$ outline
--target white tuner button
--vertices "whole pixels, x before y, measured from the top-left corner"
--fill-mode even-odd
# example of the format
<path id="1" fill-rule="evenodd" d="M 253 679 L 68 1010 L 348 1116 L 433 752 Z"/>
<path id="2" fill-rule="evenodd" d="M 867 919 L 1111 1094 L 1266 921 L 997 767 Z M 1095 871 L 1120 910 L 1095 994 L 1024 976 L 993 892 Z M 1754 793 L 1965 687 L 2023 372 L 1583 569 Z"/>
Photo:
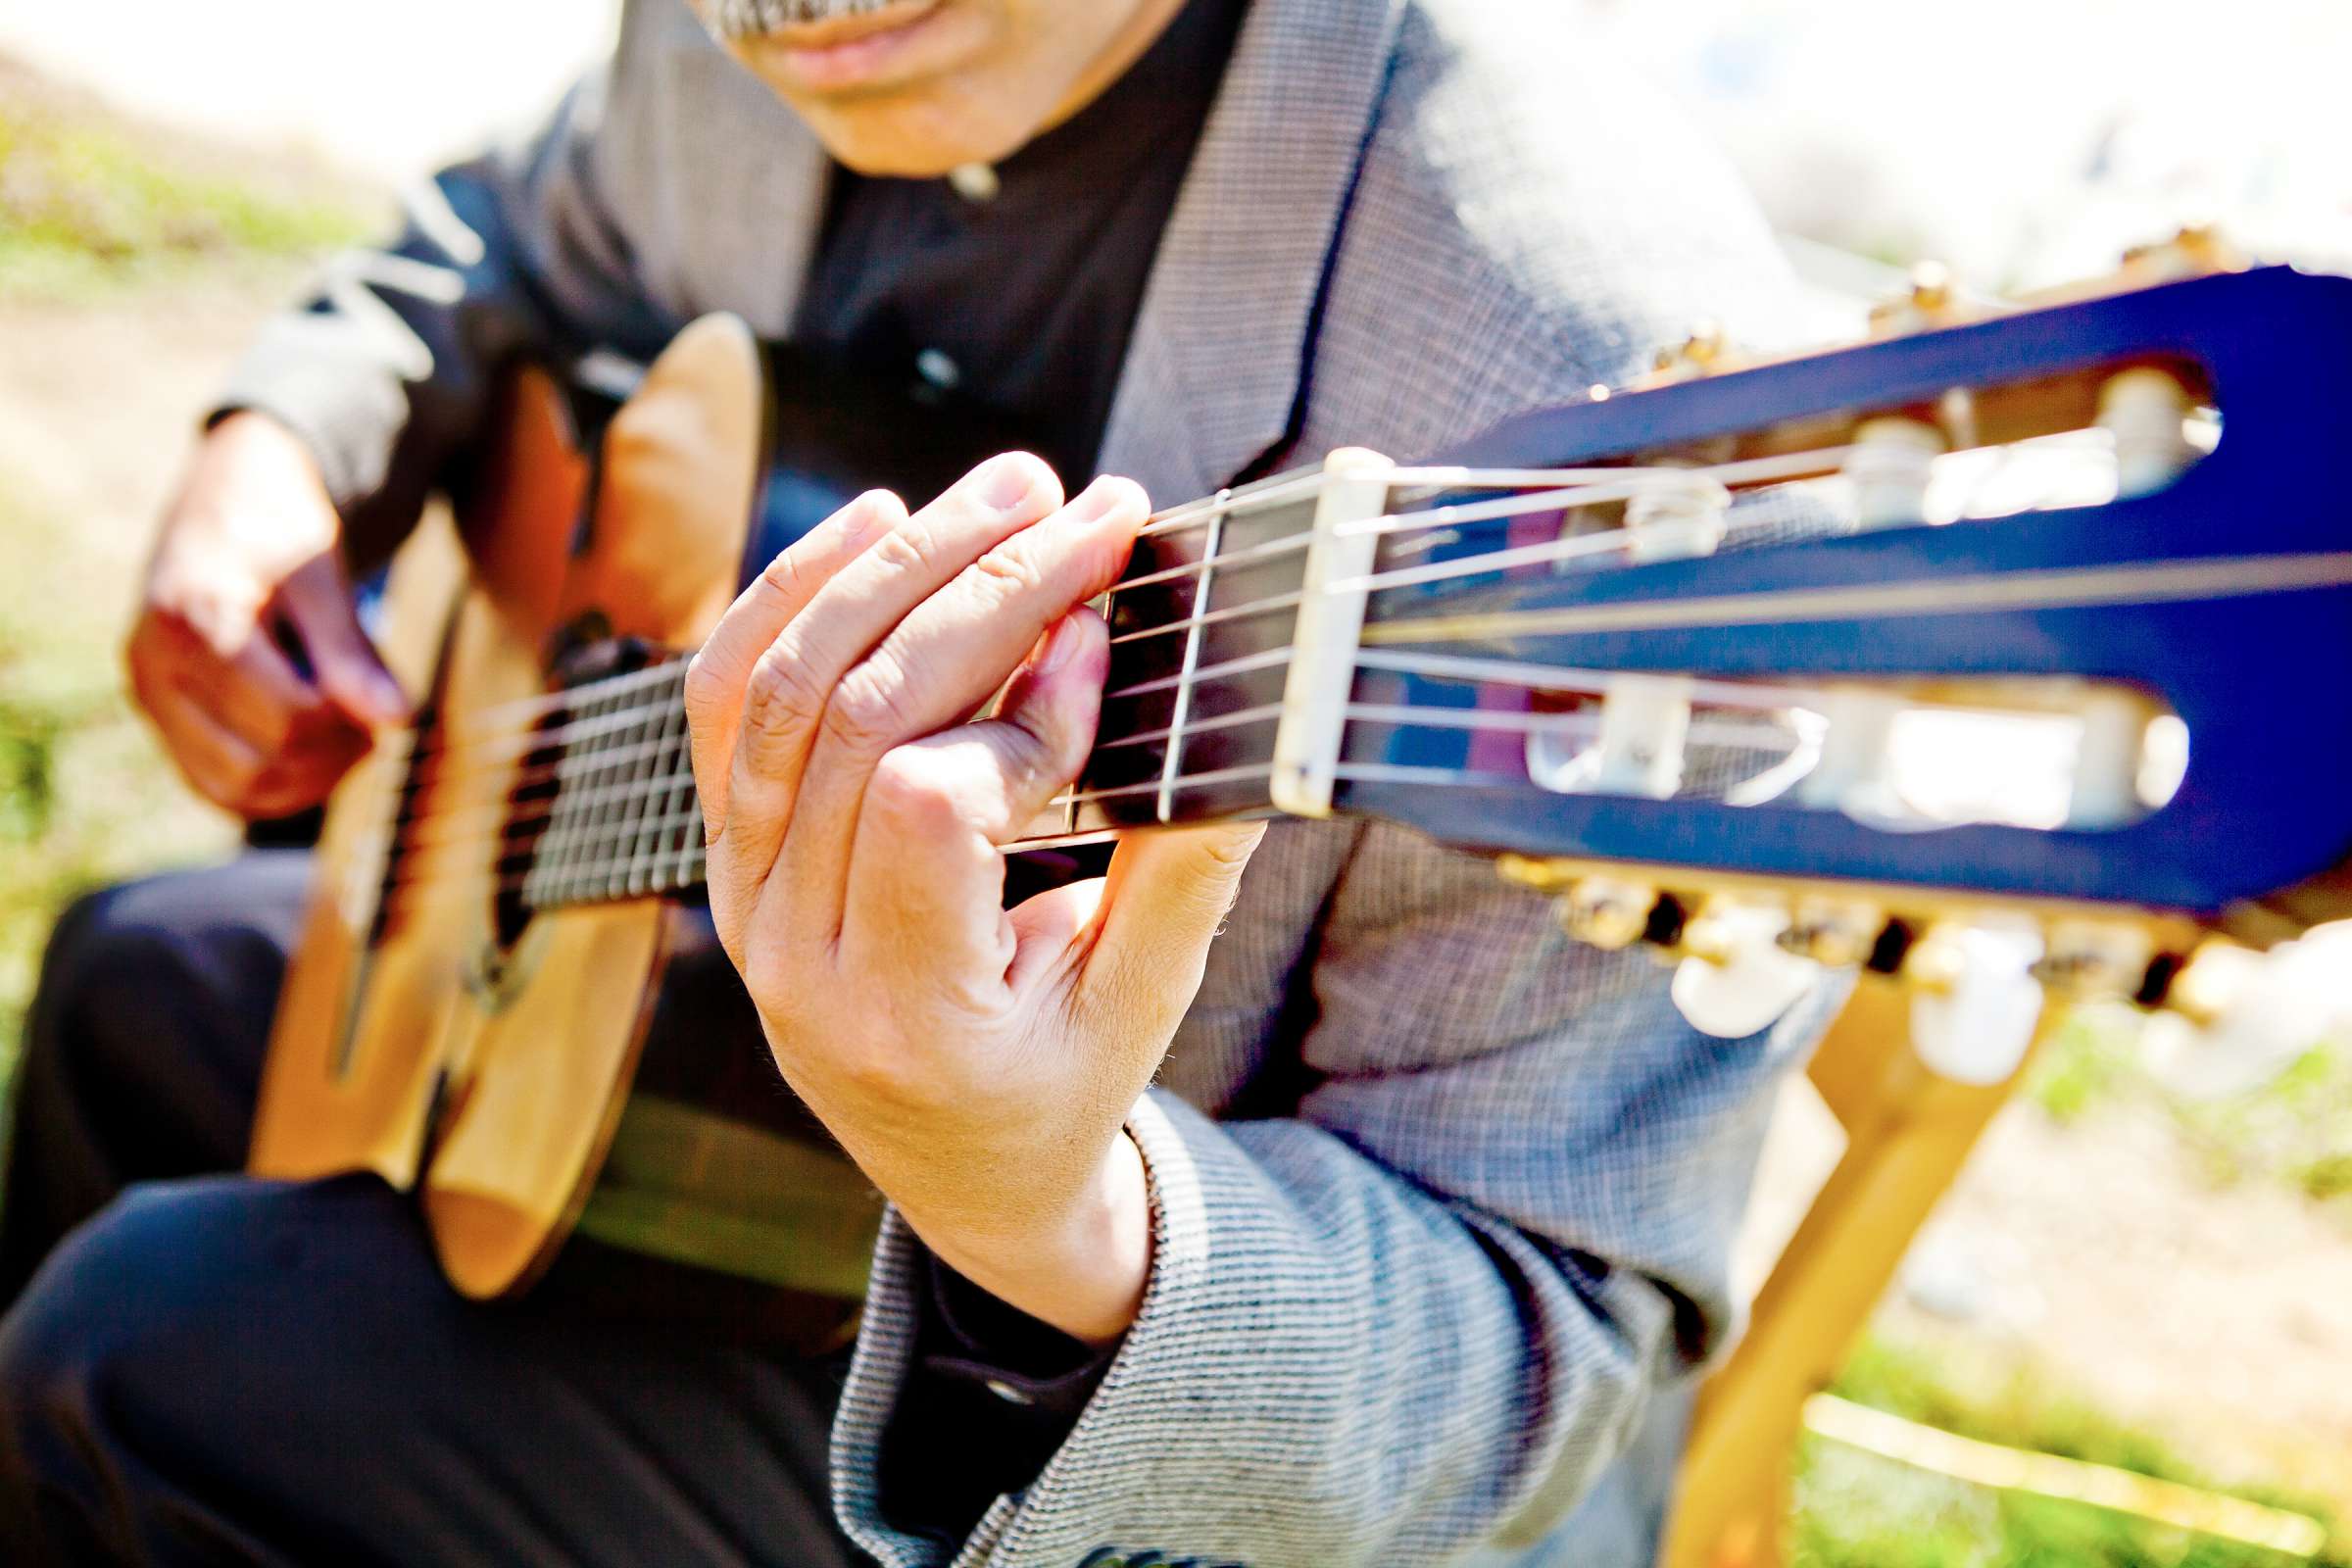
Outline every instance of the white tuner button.
<path id="1" fill-rule="evenodd" d="M 2031 1048 L 2043 1006 L 2043 994 L 2032 971 L 2044 950 L 2039 935 L 2028 927 L 1960 926 L 1936 928 L 1915 948 L 1906 973 L 1917 972 L 1922 979 L 1910 1002 L 1913 1050 L 1925 1066 L 1946 1080 L 1984 1087 L 2006 1081 L 2017 1069 Z"/>
<path id="2" fill-rule="evenodd" d="M 1837 687 L 1823 691 L 1816 706 L 1824 718 L 1819 757 L 1810 772 L 1796 784 L 1793 793 L 1798 804 L 1817 809 L 1839 811 L 1867 823 L 1896 822 L 1914 814 L 1905 806 L 1892 778 L 1895 722 L 1909 706 L 1900 694 L 1863 687 Z"/>
<path id="3" fill-rule="evenodd" d="M 1656 477 L 1626 503 L 1627 549 L 1635 564 L 1712 555 L 1728 535 L 1729 489 L 1716 481 L 1693 474 Z"/>
<path id="4" fill-rule="evenodd" d="M 2186 431 L 2190 405 L 2187 392 L 2174 376 L 2161 369 L 2143 367 L 2123 371 L 2107 380 L 2102 387 L 2097 422 L 2114 439 L 2119 496 L 2128 498 L 2149 494 L 2166 488 L 2200 456 Z"/>
<path id="5" fill-rule="evenodd" d="M 1720 1039 L 1742 1039 L 1773 1025 L 1812 989 L 1822 974 L 1820 965 L 1783 950 L 1778 941 L 1788 922 L 1786 913 L 1753 906 L 1710 905 L 1686 934 L 1686 946 L 1699 951 L 1679 963 L 1670 986 L 1672 1001 L 1687 1021 L 1702 1033 Z"/>
<path id="6" fill-rule="evenodd" d="M 1852 485 L 1855 525 L 1868 529 L 1922 522 L 1926 516 L 1928 493 L 1934 464 L 1949 447 L 1939 427 L 1918 419 L 1888 416 L 1870 419 L 1861 425 L 1843 463 L 1843 472 Z"/>

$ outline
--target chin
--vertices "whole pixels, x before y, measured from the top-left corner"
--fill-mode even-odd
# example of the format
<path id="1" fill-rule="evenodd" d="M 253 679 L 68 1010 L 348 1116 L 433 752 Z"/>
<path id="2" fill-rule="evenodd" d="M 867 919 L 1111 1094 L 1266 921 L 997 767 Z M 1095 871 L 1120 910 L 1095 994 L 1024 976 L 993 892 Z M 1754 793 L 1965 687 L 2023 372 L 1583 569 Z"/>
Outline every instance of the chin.
<path id="1" fill-rule="evenodd" d="M 964 164 L 1001 162 L 1031 139 L 1039 127 L 1028 119 L 1013 120 L 974 109 L 968 102 L 926 101 L 908 104 L 801 104 L 796 106 L 830 154 L 841 165 L 862 175 L 925 179 L 940 176 Z"/>

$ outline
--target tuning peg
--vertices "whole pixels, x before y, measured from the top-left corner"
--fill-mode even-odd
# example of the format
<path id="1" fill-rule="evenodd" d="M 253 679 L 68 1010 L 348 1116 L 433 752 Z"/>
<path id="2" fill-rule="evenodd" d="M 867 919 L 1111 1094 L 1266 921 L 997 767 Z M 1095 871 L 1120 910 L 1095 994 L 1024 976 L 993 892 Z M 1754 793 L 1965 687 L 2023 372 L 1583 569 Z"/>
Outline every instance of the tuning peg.
<path id="1" fill-rule="evenodd" d="M 1732 493 L 1720 483 L 1693 473 L 1688 477 L 1662 476 L 1650 481 L 1626 503 L 1624 521 L 1630 558 L 1636 564 L 1712 555 L 1727 537 Z"/>
<path id="2" fill-rule="evenodd" d="M 1577 881 L 1560 901 L 1559 917 L 1563 930 L 1575 941 L 1605 951 L 1619 951 L 1633 946 L 1648 932 L 1660 900 L 1656 889 L 1646 884 L 1592 875 Z"/>
<path id="3" fill-rule="evenodd" d="M 1799 900 L 1778 940 L 1784 951 L 1825 966 L 1850 967 L 1867 961 L 1886 925 L 1885 910 L 1869 901 L 1811 897 Z"/>
<path id="4" fill-rule="evenodd" d="M 2152 367 L 2135 367 L 2108 378 L 2101 388 L 2097 423 L 2114 438 L 2119 495 L 2128 498 L 2149 494 L 2166 488 L 2201 455 L 2188 436 L 2188 418 L 2193 406 L 2189 392 L 2171 372 Z"/>
<path id="5" fill-rule="evenodd" d="M 1943 429 L 1933 423 L 1913 417 L 1882 416 L 1862 422 L 1848 451 L 1841 470 L 1853 486 L 1854 522 L 1864 529 L 1921 522 L 1926 514 L 1926 505 L 1934 462 L 1950 448 Z"/>
<path id="6" fill-rule="evenodd" d="M 1719 322 L 1702 318 L 1691 325 L 1689 334 L 1681 344 L 1659 349 L 1653 358 L 1651 374 L 1642 381 L 1642 386 L 1654 386 L 1721 372 L 1733 368 L 1738 360 Z"/>
<path id="7" fill-rule="evenodd" d="M 1923 1063 L 1939 1076 L 1967 1085 L 2000 1084 L 2015 1073 L 2032 1045 L 2043 1005 L 2043 993 L 2033 972 L 2044 949 L 2040 937 L 2030 926 L 1939 925 L 1916 943 L 1901 972 L 1912 987 L 1911 1019 L 1913 1049 Z"/>
<path id="8" fill-rule="evenodd" d="M 2163 711 L 2152 700 L 2130 690 L 2103 689 L 2085 697 L 2079 710 L 2082 727 L 2071 777 L 2067 826 L 2094 830 L 2122 826 L 2145 813 L 2140 784 L 2147 768 L 2146 745 L 2151 723 Z"/>
<path id="9" fill-rule="evenodd" d="M 1815 705 L 1825 721 L 1818 760 L 1792 790 L 1797 803 L 1816 809 L 1840 811 L 1865 822 L 1885 822 L 1909 815 L 1891 779 L 1894 724 L 1909 705 L 1900 694 L 1872 687 L 1843 686 L 1824 689 Z"/>
<path id="10" fill-rule="evenodd" d="M 2143 988 L 2155 954 L 2154 943 L 2144 929 L 2113 921 L 2069 919 L 2053 923 L 2047 934 L 2045 951 L 2034 967 L 2034 978 L 2054 994 L 2073 1002 L 2133 997 Z"/>
<path id="11" fill-rule="evenodd" d="M 1779 941 L 1789 925 L 1788 913 L 1761 906 L 1714 900 L 1686 926 L 1679 950 L 1687 955 L 1678 965 L 1669 991 L 1680 1013 L 1696 1029 L 1715 1038 L 1742 1039 L 1772 1025 L 1810 991 L 1820 978 L 1821 965 L 1784 950 Z"/>

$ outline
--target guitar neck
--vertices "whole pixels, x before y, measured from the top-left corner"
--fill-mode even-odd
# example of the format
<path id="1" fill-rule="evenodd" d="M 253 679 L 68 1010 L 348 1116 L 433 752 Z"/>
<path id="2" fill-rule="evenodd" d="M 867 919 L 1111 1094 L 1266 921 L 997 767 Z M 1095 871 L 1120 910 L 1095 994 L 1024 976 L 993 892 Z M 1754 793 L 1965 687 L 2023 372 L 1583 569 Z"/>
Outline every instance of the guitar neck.
<path id="1" fill-rule="evenodd" d="M 1079 776 L 1010 850 L 1047 848 L 1129 828 L 1269 811 L 1273 754 L 1319 479 L 1310 476 L 1271 482 L 1160 514 L 1140 539 L 1122 582 L 1096 603 L 1110 627 L 1112 657 L 1095 751 Z M 509 836 L 504 861 L 526 907 L 540 909 L 688 891 L 703 884 L 707 866 L 683 704 L 684 659 L 573 687 L 544 720 L 515 816 L 526 825 Z"/>

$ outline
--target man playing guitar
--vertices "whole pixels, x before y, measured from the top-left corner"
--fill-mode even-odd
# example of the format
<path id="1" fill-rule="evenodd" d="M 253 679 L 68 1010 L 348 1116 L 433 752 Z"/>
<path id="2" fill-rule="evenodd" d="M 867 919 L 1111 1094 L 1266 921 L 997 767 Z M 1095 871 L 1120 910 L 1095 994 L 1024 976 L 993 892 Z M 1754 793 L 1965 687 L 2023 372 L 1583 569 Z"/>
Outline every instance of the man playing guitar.
<path id="1" fill-rule="evenodd" d="M 1570 947 L 1543 900 L 1398 829 L 1302 821 L 1131 835 L 1107 875 L 1001 909 L 999 851 L 1074 773 L 1092 739 L 1107 633 L 1092 611 L 1151 509 L 1357 441 L 1412 454 L 1633 371 L 1700 314 L 1769 336 L 1787 285 L 1766 234 L 1726 173 L 1547 7 L 1464 0 L 630 0 L 614 59 L 524 145 L 440 175 L 393 248 L 339 266 L 316 300 L 272 325 L 238 374 L 167 518 L 129 652 L 134 686 L 190 782 L 227 809 L 266 819 L 313 806 L 410 702 L 374 658 L 348 591 L 467 455 L 501 364 L 555 342 L 650 359 L 688 318 L 726 309 L 776 338 L 1018 416 L 1041 433 L 939 497 L 869 495 L 792 546 L 734 603 L 685 684 L 710 853 L 711 949 L 677 964 L 654 1030 L 707 1050 L 758 1048 L 891 1204 L 853 1358 L 608 1318 L 551 1284 L 519 1303 L 473 1304 L 446 1290 L 405 1200 L 369 1176 L 287 1186 L 236 1178 L 268 1017 L 308 868 L 289 851 L 101 893 L 67 916 L 49 955 L 17 1115 L 3 1261 L 19 1300 L 0 1330 L 0 1499 L 19 1561 L 1408 1564 L 1650 1560 L 1686 1381 L 1734 1324 L 1726 1261 L 1775 1080 L 1820 1028 L 1826 994 L 1750 1042 L 1711 1041 L 1682 1022 L 1648 959 Z"/>

